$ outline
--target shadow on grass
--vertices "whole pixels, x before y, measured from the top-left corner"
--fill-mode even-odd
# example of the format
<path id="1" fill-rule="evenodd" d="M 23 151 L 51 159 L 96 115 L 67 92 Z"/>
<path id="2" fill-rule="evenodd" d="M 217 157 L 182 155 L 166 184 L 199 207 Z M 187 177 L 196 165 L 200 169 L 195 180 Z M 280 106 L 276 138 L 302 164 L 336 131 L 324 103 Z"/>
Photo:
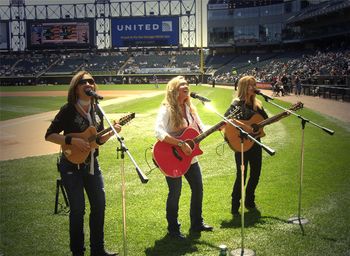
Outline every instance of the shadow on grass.
<path id="1" fill-rule="evenodd" d="M 175 239 L 167 234 L 162 239 L 156 240 L 154 246 L 150 247 L 145 250 L 145 255 L 150 256 L 157 256 L 162 255 L 173 256 L 184 255 L 188 253 L 193 253 L 198 251 L 197 245 L 203 244 L 209 247 L 215 248 L 218 250 L 220 249 L 216 246 L 208 242 L 197 240 L 201 237 L 200 233 L 191 233 L 184 239 Z"/>
<path id="2" fill-rule="evenodd" d="M 253 227 L 258 224 L 262 225 L 266 224 L 267 220 L 271 219 L 275 221 L 286 223 L 288 223 L 288 221 L 277 217 L 269 216 L 261 216 L 261 212 L 257 209 L 254 209 L 244 213 L 244 226 L 247 227 Z M 239 214 L 235 215 L 234 214 L 232 219 L 228 221 L 224 220 L 221 224 L 221 228 L 238 228 L 242 226 L 241 217 L 243 217 Z"/>

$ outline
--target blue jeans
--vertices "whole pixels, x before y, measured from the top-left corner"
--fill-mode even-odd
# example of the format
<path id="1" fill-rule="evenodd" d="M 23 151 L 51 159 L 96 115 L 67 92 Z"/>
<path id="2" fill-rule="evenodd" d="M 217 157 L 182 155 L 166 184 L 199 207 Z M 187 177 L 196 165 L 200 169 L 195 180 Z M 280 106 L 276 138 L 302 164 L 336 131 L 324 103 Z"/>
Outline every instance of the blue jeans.
<path id="1" fill-rule="evenodd" d="M 103 178 L 96 157 L 94 163 L 94 175 L 89 174 L 90 165 L 86 165 L 82 164 L 79 166 L 70 162 L 63 157 L 61 157 L 60 166 L 60 171 L 63 184 L 66 190 L 70 206 L 69 224 L 70 242 L 70 248 L 73 254 L 83 253 L 85 251 L 84 242 L 84 222 L 85 206 L 84 189 L 85 189 L 91 208 L 89 217 L 90 235 L 90 243 L 91 251 L 96 252 L 104 250 L 104 226 L 105 204 L 105 195 Z"/>
<path id="2" fill-rule="evenodd" d="M 190 186 L 191 190 L 191 202 L 190 209 L 191 227 L 199 226 L 203 223 L 202 212 L 203 191 L 203 187 L 202 178 L 200 167 L 198 163 L 193 163 L 190 167 L 186 174 L 184 175 Z M 180 229 L 180 224 L 178 223 L 178 219 L 179 201 L 181 193 L 182 183 L 182 177 L 173 178 L 171 177 L 165 177 L 168 185 L 169 191 L 166 204 L 166 216 L 168 223 L 168 232 L 178 232 Z"/>

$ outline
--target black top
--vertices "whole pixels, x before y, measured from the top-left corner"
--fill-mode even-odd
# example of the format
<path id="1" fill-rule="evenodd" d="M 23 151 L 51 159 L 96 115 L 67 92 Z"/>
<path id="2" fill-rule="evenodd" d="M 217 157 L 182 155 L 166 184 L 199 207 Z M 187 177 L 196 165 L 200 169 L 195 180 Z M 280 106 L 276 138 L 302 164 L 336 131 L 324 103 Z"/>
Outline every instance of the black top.
<path id="1" fill-rule="evenodd" d="M 266 118 L 267 120 L 268 116 L 263 107 L 261 108 L 257 108 L 257 111 L 254 110 L 252 106 L 248 105 L 245 104 L 245 101 L 235 99 L 233 102 L 230 106 L 226 111 L 224 115 L 227 116 L 237 108 L 241 109 L 240 110 L 240 113 L 237 118 L 237 119 L 244 120 L 249 120 L 253 115 L 257 113 L 261 115 L 265 120 Z"/>
<path id="2" fill-rule="evenodd" d="M 60 110 L 56 115 L 54 119 L 49 127 L 46 132 L 45 137 L 46 138 L 53 133 L 60 133 L 63 131 L 64 135 L 71 133 L 79 133 L 85 131 L 90 125 L 88 119 L 80 114 L 74 105 L 66 103 Z M 93 107 L 90 112 L 92 118 L 93 124 L 98 132 L 104 129 L 103 120 L 103 115 Z M 95 156 L 99 155 L 98 154 L 98 149 L 95 150 Z"/>

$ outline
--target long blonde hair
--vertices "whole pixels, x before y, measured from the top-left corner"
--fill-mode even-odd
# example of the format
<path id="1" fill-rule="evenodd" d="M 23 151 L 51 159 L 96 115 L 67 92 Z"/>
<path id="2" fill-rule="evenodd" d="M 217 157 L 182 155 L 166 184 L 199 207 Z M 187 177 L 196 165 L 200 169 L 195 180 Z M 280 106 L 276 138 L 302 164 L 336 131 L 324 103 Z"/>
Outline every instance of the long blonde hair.
<path id="1" fill-rule="evenodd" d="M 262 108 L 262 104 L 260 100 L 257 99 L 255 94 L 249 96 L 248 93 L 249 86 L 253 86 L 255 90 L 256 88 L 256 79 L 252 76 L 245 76 L 239 79 L 238 86 L 237 98 L 235 98 L 241 100 L 239 101 L 244 101 L 246 105 L 251 105 L 256 112 L 257 108 Z"/>
<path id="2" fill-rule="evenodd" d="M 183 116 L 181 108 L 178 101 L 179 91 L 180 84 L 187 83 L 186 79 L 182 76 L 177 76 L 173 78 L 167 83 L 166 92 L 166 94 L 162 104 L 169 108 L 171 113 L 171 123 L 175 126 L 173 127 L 178 128 L 183 125 L 183 120 L 184 116 Z M 186 98 L 185 104 L 189 106 L 190 108 L 191 113 L 194 113 L 196 111 L 195 107 L 194 107 L 191 102 L 189 97 L 187 100 Z"/>

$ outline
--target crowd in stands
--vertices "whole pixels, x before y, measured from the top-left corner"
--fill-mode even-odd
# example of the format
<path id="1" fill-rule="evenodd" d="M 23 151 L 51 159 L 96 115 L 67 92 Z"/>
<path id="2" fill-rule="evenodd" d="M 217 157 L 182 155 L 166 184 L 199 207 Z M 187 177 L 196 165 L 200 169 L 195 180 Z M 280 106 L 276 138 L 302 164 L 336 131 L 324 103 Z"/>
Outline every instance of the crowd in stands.
<path id="1" fill-rule="evenodd" d="M 192 50 L 185 50 L 179 51 L 173 50 L 175 51 L 148 51 L 147 53 L 139 52 L 133 53 L 126 66 L 123 72 L 125 74 L 151 74 L 156 73 L 160 74 L 165 73 L 184 74 L 192 72 L 198 72 L 199 68 L 198 66 L 199 60 L 199 56 L 197 52 Z"/>
<path id="2" fill-rule="evenodd" d="M 14 54 L 5 54 L 1 57 L 0 66 L 0 76 L 15 76 L 19 77 L 27 75 L 36 76 L 47 70 L 49 66 L 53 64 L 53 63 L 57 57 L 56 55 L 36 54 L 22 53 L 18 55 Z"/>
<path id="3" fill-rule="evenodd" d="M 258 81 L 271 83 L 276 94 L 282 96 L 293 91 L 298 93 L 297 86 L 300 91 L 299 84 L 316 84 L 320 83 L 320 77 L 326 79 L 322 79 L 322 83 L 336 85 L 346 85 L 346 76 L 350 76 L 350 49 L 341 49 L 336 51 L 317 51 L 313 53 L 303 54 L 297 53 L 293 56 L 285 57 L 283 53 L 279 56 L 275 56 L 269 60 L 258 63 L 259 62 L 254 63 L 253 67 L 240 70 L 232 70 L 231 72 L 221 73 L 213 76 L 217 83 L 232 84 L 241 76 L 246 75 L 252 75 L 256 77 Z"/>
<path id="4" fill-rule="evenodd" d="M 70 74 L 83 69 L 92 72 L 100 72 L 100 74 L 109 73 L 122 75 L 125 74 L 143 74 L 166 73 L 183 73 L 198 72 L 199 56 L 196 50 L 166 51 L 157 50 L 153 51 L 138 51 L 133 52 L 129 51 L 117 51 L 99 52 L 95 51 L 87 52 L 78 52 L 42 54 L 29 53 L 11 54 L 3 54 L 0 64 L 0 77 L 28 76 L 37 77 L 43 73 L 50 74 Z"/>
<path id="5" fill-rule="evenodd" d="M 167 50 L 155 49 L 144 51 L 99 51 L 95 50 L 83 52 L 57 53 L 16 53 L 2 54 L 0 65 L 0 77 L 32 77 L 37 78 L 43 75 L 69 75 L 83 69 L 95 74 L 119 76 L 122 83 L 147 83 L 151 81 L 154 74 L 174 74 L 191 75 L 191 79 L 197 84 L 200 73 L 200 55 L 196 49 L 184 50 Z M 320 84 L 320 77 L 323 77 L 322 84 L 346 85 L 345 78 L 350 76 L 350 51 L 347 47 L 336 50 L 329 49 L 304 52 L 300 51 L 292 52 L 244 54 L 213 54 L 206 56 L 205 63 L 207 76 L 210 83 L 234 85 L 241 75 L 254 75 L 258 81 L 272 84 L 276 95 L 282 96 L 296 90 L 299 84 Z M 135 75 L 145 75 L 138 77 Z"/>

